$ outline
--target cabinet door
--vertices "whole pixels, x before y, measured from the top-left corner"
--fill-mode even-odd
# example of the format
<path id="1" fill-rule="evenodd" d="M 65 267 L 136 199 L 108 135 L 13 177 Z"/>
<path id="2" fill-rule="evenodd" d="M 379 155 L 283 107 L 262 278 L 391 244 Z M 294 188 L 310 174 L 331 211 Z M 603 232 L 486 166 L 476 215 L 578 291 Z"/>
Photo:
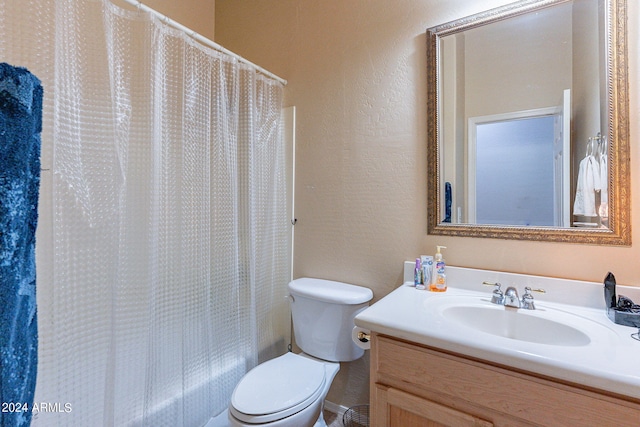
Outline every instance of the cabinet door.
<path id="1" fill-rule="evenodd" d="M 413 395 L 396 389 L 377 384 L 376 386 L 373 408 L 373 419 L 375 427 L 492 427 L 494 424 L 476 417 Z"/>

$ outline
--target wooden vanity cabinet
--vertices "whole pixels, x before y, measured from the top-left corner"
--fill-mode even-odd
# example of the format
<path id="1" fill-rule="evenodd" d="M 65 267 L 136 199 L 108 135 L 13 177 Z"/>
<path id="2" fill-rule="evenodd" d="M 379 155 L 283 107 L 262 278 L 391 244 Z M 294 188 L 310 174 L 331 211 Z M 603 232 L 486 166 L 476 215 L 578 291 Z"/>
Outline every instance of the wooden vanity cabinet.
<path id="1" fill-rule="evenodd" d="M 558 382 L 538 376 L 454 354 L 443 352 L 437 349 L 372 333 L 371 360 L 371 427 L 432 427 L 449 426 L 453 427 L 522 426 L 564 426 L 568 427 L 597 426 L 640 427 L 640 400 L 618 396 L 605 392 L 584 389 L 577 385 Z"/>

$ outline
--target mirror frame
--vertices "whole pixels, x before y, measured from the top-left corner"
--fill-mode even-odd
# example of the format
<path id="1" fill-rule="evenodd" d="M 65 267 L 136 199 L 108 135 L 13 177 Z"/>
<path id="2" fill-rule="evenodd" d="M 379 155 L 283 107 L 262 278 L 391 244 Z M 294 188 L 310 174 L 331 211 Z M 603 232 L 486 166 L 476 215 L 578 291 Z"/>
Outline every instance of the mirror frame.
<path id="1" fill-rule="evenodd" d="M 609 229 L 564 228 L 441 223 L 440 164 L 438 99 L 439 39 L 445 36 L 546 7 L 567 2 L 572 0 L 522 0 L 517 2 L 427 29 L 427 166 L 428 234 L 467 237 L 492 238 L 624 246 L 631 246 L 629 120 L 628 72 L 626 16 L 626 0 L 606 0 L 606 26 L 608 30 L 607 57 L 607 94 L 609 155 Z"/>

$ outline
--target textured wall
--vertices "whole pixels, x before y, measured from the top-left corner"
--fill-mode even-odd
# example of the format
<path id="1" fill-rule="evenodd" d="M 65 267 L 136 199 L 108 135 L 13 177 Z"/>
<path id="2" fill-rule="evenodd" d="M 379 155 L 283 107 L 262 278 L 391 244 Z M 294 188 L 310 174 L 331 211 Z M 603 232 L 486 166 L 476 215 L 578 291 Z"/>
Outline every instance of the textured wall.
<path id="1" fill-rule="evenodd" d="M 216 0 L 216 38 L 218 42 L 288 80 L 287 103 L 297 106 L 297 210 L 295 274 L 326 277 L 370 286 L 378 299 L 401 282 L 401 261 L 413 259 L 419 253 L 432 253 L 436 243 L 447 245 L 446 258 L 450 264 L 600 281 L 608 270 L 613 270 L 621 283 L 640 286 L 640 270 L 632 266 L 640 254 L 638 243 L 630 248 L 430 236 L 426 235 L 426 124 L 425 31 L 427 27 L 511 2 L 507 0 L 472 1 L 416 0 L 329 0 L 322 2 L 295 0 L 256 0 L 249 2 Z M 631 133 L 632 151 L 638 147 L 638 3 L 628 1 Z M 638 179 L 638 156 L 632 156 L 632 183 Z M 633 197 L 632 212 L 638 212 L 639 197 Z M 640 226 L 637 214 L 633 226 L 636 236 Z"/>
<path id="2" fill-rule="evenodd" d="M 297 107 L 296 207 L 298 222 L 296 226 L 294 276 L 313 276 L 351 282 L 372 288 L 377 300 L 401 283 L 402 262 L 421 254 L 433 254 L 436 243 L 448 246 L 445 256 L 449 264 L 594 281 L 601 281 L 610 269 L 622 284 L 640 286 L 640 269 L 635 265 L 640 256 L 640 222 L 638 214 L 633 216 L 634 246 L 630 248 L 430 236 L 426 234 L 426 124 L 425 29 L 431 26 L 511 2 L 507 0 L 327 0 L 320 2 L 300 0 L 216 0 L 216 41 L 288 80 L 287 103 Z M 629 46 L 632 167 L 632 183 L 637 185 L 640 172 L 640 162 L 637 155 L 640 117 L 638 109 L 638 3 L 629 0 Z M 367 359 L 343 367 L 328 399 L 347 406 L 365 400 Z M 635 185 L 631 212 L 640 212 L 640 195 Z"/>

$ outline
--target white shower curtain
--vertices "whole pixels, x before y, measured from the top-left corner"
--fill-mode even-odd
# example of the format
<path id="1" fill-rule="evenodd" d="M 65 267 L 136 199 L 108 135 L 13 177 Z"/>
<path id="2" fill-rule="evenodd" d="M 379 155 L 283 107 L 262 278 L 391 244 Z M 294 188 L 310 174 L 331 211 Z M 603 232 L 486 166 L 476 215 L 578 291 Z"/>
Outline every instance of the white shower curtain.
<path id="1" fill-rule="evenodd" d="M 44 81 L 45 101 L 43 140 L 43 179 L 38 248 L 38 308 L 40 315 L 40 359 L 36 400 L 59 410 L 35 413 L 33 426 L 95 426 L 100 425 L 199 426 L 226 407 L 233 387 L 245 372 L 260 361 L 285 352 L 289 338 L 289 313 L 285 294 L 290 272 L 289 223 L 286 210 L 285 155 L 280 120 L 283 85 L 226 55 L 196 43 L 185 34 L 140 11 L 126 11 L 102 0 L 0 0 L 0 55 L 4 61 L 28 67 Z"/>

